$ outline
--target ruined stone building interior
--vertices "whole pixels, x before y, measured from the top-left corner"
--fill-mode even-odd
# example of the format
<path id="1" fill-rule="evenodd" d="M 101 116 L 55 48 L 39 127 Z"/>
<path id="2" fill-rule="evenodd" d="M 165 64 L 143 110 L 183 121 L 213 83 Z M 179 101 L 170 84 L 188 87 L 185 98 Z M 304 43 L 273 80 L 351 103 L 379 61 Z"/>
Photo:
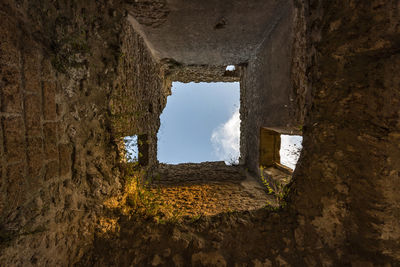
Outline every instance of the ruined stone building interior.
<path id="1" fill-rule="evenodd" d="M 400 0 L 91 0 L 0 0 L 0 266 L 342 266 L 400 266 Z M 221 161 L 196 163 L 168 164 L 161 162 L 157 156 L 160 119 L 174 82 L 189 83 L 240 82 L 240 159 L 232 165 Z M 302 135 L 302 149 L 295 169 L 280 164 L 281 135 Z M 137 158 L 130 158 L 124 139 L 134 135 Z"/>

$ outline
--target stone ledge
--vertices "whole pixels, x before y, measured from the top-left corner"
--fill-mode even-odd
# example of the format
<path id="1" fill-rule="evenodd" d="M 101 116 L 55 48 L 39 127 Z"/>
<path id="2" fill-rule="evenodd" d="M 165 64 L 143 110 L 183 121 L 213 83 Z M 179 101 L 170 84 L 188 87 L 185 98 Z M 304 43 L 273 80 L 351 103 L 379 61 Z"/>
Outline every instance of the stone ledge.
<path id="1" fill-rule="evenodd" d="M 203 183 L 207 182 L 230 181 L 237 181 L 239 182 L 245 179 L 245 175 L 242 168 L 238 166 L 230 166 L 226 165 L 223 161 L 218 161 L 216 162 L 190 163 L 184 163 L 175 165 L 167 164 L 159 164 L 154 176 L 153 183 L 158 184 L 167 184 L 190 183 Z"/>

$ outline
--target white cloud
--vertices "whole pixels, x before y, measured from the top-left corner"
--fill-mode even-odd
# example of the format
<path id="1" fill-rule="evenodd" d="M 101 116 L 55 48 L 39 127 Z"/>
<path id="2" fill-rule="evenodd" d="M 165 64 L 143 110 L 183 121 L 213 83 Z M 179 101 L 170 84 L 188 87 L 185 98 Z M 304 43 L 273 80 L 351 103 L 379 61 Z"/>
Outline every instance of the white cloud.
<path id="1" fill-rule="evenodd" d="M 229 120 L 223 124 L 214 129 L 211 136 L 211 140 L 214 150 L 214 151 L 219 159 L 223 160 L 227 163 L 238 163 L 240 153 L 239 149 L 240 145 L 240 123 L 239 108 L 237 108 Z"/>

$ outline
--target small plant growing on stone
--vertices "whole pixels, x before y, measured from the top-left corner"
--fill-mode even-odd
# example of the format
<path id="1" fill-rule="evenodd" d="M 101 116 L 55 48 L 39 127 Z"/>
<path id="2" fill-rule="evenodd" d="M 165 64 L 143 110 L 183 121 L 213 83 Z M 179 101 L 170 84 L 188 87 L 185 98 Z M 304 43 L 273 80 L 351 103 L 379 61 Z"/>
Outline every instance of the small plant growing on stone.
<path id="1" fill-rule="evenodd" d="M 127 161 L 125 164 L 125 196 L 122 202 L 122 212 L 127 215 L 137 215 L 143 218 L 152 218 L 156 223 L 163 224 L 167 222 L 179 222 L 179 220 L 182 216 L 182 212 L 173 208 L 163 200 L 160 188 L 152 185 L 153 177 L 145 177 L 147 176 L 144 168 L 139 165 L 138 159 L 134 154 L 136 153 L 126 153 Z M 130 140 L 129 147 L 137 147 L 138 140 Z M 159 179 L 159 177 L 155 176 L 155 180 Z"/>
<path id="2" fill-rule="evenodd" d="M 266 188 L 266 189 L 268 193 L 269 194 L 274 196 L 277 203 L 279 203 L 280 207 L 284 207 L 286 204 L 285 199 L 289 192 L 289 188 L 284 184 L 278 181 L 274 183 L 269 182 L 267 178 L 265 177 L 264 172 L 265 167 L 261 166 L 260 165 L 261 181 Z M 268 206 L 272 206 L 272 203 L 268 202 L 270 203 L 267 203 Z M 286 178 L 290 180 L 290 177 Z"/>
<path id="3" fill-rule="evenodd" d="M 128 162 L 126 168 L 126 181 L 125 190 L 127 194 L 126 197 L 126 204 L 131 210 L 133 212 L 148 216 L 155 216 L 159 213 L 159 208 L 158 194 L 150 189 L 150 183 L 144 180 L 145 173 L 140 167 L 137 161 L 135 162 Z"/>

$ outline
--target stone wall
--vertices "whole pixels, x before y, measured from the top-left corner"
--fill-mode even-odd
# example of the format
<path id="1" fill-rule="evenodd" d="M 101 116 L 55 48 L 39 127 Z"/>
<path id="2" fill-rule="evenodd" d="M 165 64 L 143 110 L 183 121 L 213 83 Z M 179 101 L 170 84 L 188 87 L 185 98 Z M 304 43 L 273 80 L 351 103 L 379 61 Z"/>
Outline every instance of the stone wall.
<path id="1" fill-rule="evenodd" d="M 94 224 L 101 213 L 103 197 L 116 193 L 120 185 L 118 171 L 115 167 L 117 153 L 109 130 L 108 100 L 112 87 L 118 53 L 118 38 L 122 16 L 115 6 L 103 1 L 84 3 L 65 1 L 3 1 L 0 5 L 0 43 L 1 109 L 0 146 L 1 160 L 0 239 L 1 243 L 0 266 L 26 266 L 30 265 L 57 266 L 76 261 L 90 244 L 93 237 Z"/>
<path id="2" fill-rule="evenodd" d="M 66 262 L 72 263 L 79 258 L 91 243 L 94 231 L 104 211 L 103 206 L 105 199 L 119 193 L 122 187 L 119 143 L 122 136 L 138 134 L 149 136 L 149 165 L 156 165 L 157 134 L 160 115 L 170 92 L 170 83 L 165 79 L 161 65 L 153 60 L 143 42 L 126 21 L 122 3 L 114 2 L 78 3 L 67 1 L 32 1 L 25 3 L 6 1 L 0 5 L 1 26 L 0 67 L 1 76 L 0 115 L 0 152 L 1 156 L 0 209 L 0 265 L 61 265 Z"/>
<path id="3" fill-rule="evenodd" d="M 288 4 L 280 11 L 279 18 L 270 28 L 266 29 L 266 35 L 255 54 L 250 60 L 247 66 L 242 66 L 240 113 L 241 123 L 240 158 L 240 163 L 247 166 L 251 172 L 258 174 L 259 160 L 260 132 L 261 127 L 266 127 L 281 133 L 288 133 L 292 134 L 301 132 L 301 128 L 302 122 L 296 114 L 300 112 L 305 107 L 299 107 L 296 102 L 298 94 L 293 89 L 293 83 L 291 74 L 292 68 L 292 57 L 294 38 L 293 27 L 294 29 L 294 9 L 293 4 Z"/>
<path id="4" fill-rule="evenodd" d="M 98 236 L 93 247 L 93 254 L 83 258 L 82 262 L 77 266 L 175 266 L 179 267 L 190 266 L 216 266 L 221 267 L 242 266 L 307 266 L 302 255 L 296 252 L 294 238 L 291 228 L 295 222 L 289 214 L 270 212 L 262 209 L 256 211 L 228 212 L 212 216 L 203 216 L 195 218 L 189 218 L 179 223 L 168 223 L 163 224 L 128 216 L 120 218 L 118 232 L 111 234 L 112 238 L 102 235 Z"/>
<path id="5" fill-rule="evenodd" d="M 0 30 L 1 113 L 0 142 L 1 165 L 0 200 L 0 265 L 9 266 L 36 264 L 42 266 L 57 266 L 74 263 L 91 244 L 95 226 L 101 219 L 104 199 L 118 193 L 121 188 L 117 143 L 121 134 L 151 133 L 155 144 L 159 122 L 159 116 L 164 106 L 168 89 L 158 65 L 152 61 L 140 39 L 125 22 L 120 3 L 109 4 L 107 0 L 90 3 L 79 3 L 68 1 L 32 1 L 26 2 L 2 1 L 0 8 L 1 25 Z M 117 116 L 134 120 L 120 127 Z M 156 160 L 156 146 L 152 146 L 152 161 Z M 133 101 L 140 104 L 132 106 L 126 101 Z M 145 118 L 131 115 L 141 113 Z M 123 105 L 126 109 L 117 109 L 118 105 Z"/>
<path id="6" fill-rule="evenodd" d="M 312 91 L 312 106 L 308 109 L 303 136 L 303 151 L 295 172 L 291 198 L 291 208 L 297 216 L 298 226 L 294 231 L 296 243 L 300 252 L 305 253 L 308 265 L 337 265 L 350 264 L 354 266 L 362 266 L 399 265 L 400 257 L 399 195 L 393 192 L 400 186 L 399 173 L 400 166 L 399 147 L 399 117 L 400 81 L 398 75 L 400 68 L 399 59 L 400 7 L 398 1 L 337 1 L 305 1 L 306 7 L 307 38 L 310 45 L 309 49 L 310 63 L 307 73 Z"/>
<path id="7" fill-rule="evenodd" d="M 245 175 L 242 169 L 238 166 L 230 166 L 226 165 L 222 160 L 217 162 L 188 163 L 176 164 L 177 165 L 168 164 L 159 164 L 155 177 L 154 182 L 156 184 L 174 184 L 197 183 L 217 182 L 230 181 L 239 181 L 244 179 Z"/>
<path id="8" fill-rule="evenodd" d="M 182 65 L 176 62 L 170 61 L 165 61 L 164 66 L 166 70 L 166 76 L 169 80 L 181 82 L 185 83 L 194 82 L 240 82 L 240 69 L 236 68 L 236 69 L 232 71 L 226 70 L 226 66 L 199 65 Z"/>
<path id="9" fill-rule="evenodd" d="M 171 83 L 165 77 L 164 70 L 161 63 L 156 62 L 152 57 L 142 39 L 133 29 L 128 23 L 124 23 L 123 30 L 121 50 L 119 56 L 119 62 L 117 70 L 118 76 L 114 81 L 110 104 L 112 119 L 112 123 L 113 135 L 117 138 L 136 135 L 141 136 L 148 136 L 146 142 L 148 151 L 141 151 L 141 154 L 146 154 L 149 167 L 154 166 L 158 163 L 157 156 L 157 135 L 160 125 L 160 116 L 167 102 L 167 96 L 171 94 Z"/>

